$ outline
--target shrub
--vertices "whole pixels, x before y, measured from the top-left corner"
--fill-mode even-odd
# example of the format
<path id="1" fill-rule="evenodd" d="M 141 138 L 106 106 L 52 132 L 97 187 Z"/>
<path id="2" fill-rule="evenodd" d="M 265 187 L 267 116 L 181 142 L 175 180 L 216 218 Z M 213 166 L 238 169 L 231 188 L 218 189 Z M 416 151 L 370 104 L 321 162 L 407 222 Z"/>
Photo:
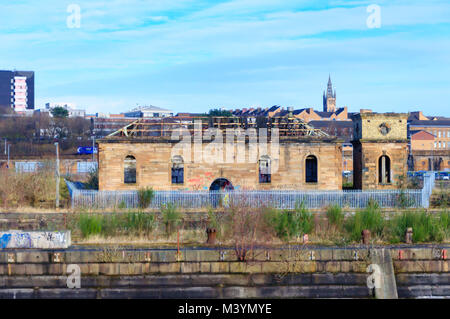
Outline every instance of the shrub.
<path id="1" fill-rule="evenodd" d="M 217 214 L 212 207 L 209 207 L 207 212 L 208 216 L 208 228 L 213 228 L 218 229 L 219 225 L 218 221 Z"/>
<path id="2" fill-rule="evenodd" d="M 55 207 L 55 191 L 56 181 L 54 171 L 50 170 L 42 170 L 30 173 L 17 173 L 11 169 L 0 170 L 0 195 L 1 197 L 0 202 L 4 205 L 10 207 L 24 206 L 39 207 Z"/>
<path id="3" fill-rule="evenodd" d="M 338 205 L 329 205 L 327 209 L 326 213 L 329 223 L 335 226 L 340 230 L 342 226 L 344 221 L 344 214 L 341 207 Z"/>
<path id="4" fill-rule="evenodd" d="M 150 213 L 140 212 L 131 212 L 126 215 L 126 230 L 128 234 L 132 234 L 136 232 L 141 235 L 144 234 L 149 234 L 155 227 L 155 219 L 154 215 Z"/>
<path id="5" fill-rule="evenodd" d="M 176 206 L 175 205 L 171 203 L 167 203 L 167 204 L 161 206 L 162 217 L 163 223 L 164 223 L 167 235 L 170 236 L 174 231 L 176 227 L 180 225 L 181 219 L 181 215 L 177 210 Z"/>
<path id="6" fill-rule="evenodd" d="M 125 204 L 125 200 L 124 202 L 123 200 L 119 202 L 118 208 L 123 210 L 124 209 L 128 208 L 127 207 L 126 202 Z"/>
<path id="7" fill-rule="evenodd" d="M 93 169 L 88 172 L 88 176 L 87 180 L 85 184 L 85 188 L 90 189 L 97 189 L 99 188 L 99 184 L 98 169 L 96 168 L 94 169 Z"/>
<path id="8" fill-rule="evenodd" d="M 78 228 L 80 229 L 82 237 L 86 238 L 92 235 L 100 235 L 104 237 L 108 237 L 120 235 L 149 235 L 151 231 L 155 228 L 155 215 L 142 212 L 130 212 L 126 214 L 81 214 L 78 219 Z"/>
<path id="9" fill-rule="evenodd" d="M 152 201 L 154 197 L 154 192 L 152 188 L 144 188 L 138 190 L 138 202 L 139 208 L 143 209 L 148 208 Z"/>
<path id="10" fill-rule="evenodd" d="M 362 230 L 367 229 L 374 235 L 381 236 L 384 228 L 384 217 L 381 211 L 377 202 L 370 200 L 366 208 L 362 211 L 356 212 L 355 215 L 347 219 L 344 226 L 350 237 L 354 241 L 360 241 L 361 235 Z"/>
<path id="11" fill-rule="evenodd" d="M 449 234 L 450 230 L 450 212 L 448 211 L 444 211 L 446 212 L 441 212 L 439 218 L 439 224 L 445 231 L 447 235 Z"/>
<path id="12" fill-rule="evenodd" d="M 413 230 L 413 241 L 416 242 L 442 241 L 448 233 L 448 213 L 441 213 L 439 217 L 433 215 L 424 211 L 420 212 L 404 212 L 400 215 L 394 216 L 390 222 L 390 226 L 391 242 L 397 243 L 404 240 L 407 228 L 411 227 Z"/>
<path id="13" fill-rule="evenodd" d="M 92 235 L 98 235 L 102 233 L 102 227 L 103 219 L 101 216 L 93 214 L 81 214 L 79 217 L 78 225 L 80 229 L 81 233 L 84 238 L 88 237 Z"/>
<path id="14" fill-rule="evenodd" d="M 124 231 L 123 218 L 121 215 L 118 215 L 114 213 L 112 214 L 106 214 L 100 215 L 101 219 L 102 228 L 101 235 L 105 237 L 107 237 L 119 235 Z"/>
<path id="15" fill-rule="evenodd" d="M 238 261 L 244 261 L 248 259 L 256 244 L 264 242 L 270 235 L 264 227 L 265 208 L 256 208 L 249 203 L 245 197 L 241 195 L 241 199 L 238 201 L 232 201 L 228 207 L 226 207 L 221 217 L 225 235 L 232 240 L 236 255 Z"/>
<path id="16" fill-rule="evenodd" d="M 65 207 L 69 206 L 70 200 L 70 195 L 69 190 L 65 181 L 62 177 L 60 180 L 60 207 Z"/>
<path id="17" fill-rule="evenodd" d="M 309 233 L 313 228 L 312 214 L 306 209 L 303 203 L 296 206 L 295 211 L 282 211 L 274 209 L 268 209 L 265 213 L 265 220 L 267 225 L 272 228 L 275 233 L 279 238 L 283 240 L 288 241 L 294 237 L 303 234 Z"/>

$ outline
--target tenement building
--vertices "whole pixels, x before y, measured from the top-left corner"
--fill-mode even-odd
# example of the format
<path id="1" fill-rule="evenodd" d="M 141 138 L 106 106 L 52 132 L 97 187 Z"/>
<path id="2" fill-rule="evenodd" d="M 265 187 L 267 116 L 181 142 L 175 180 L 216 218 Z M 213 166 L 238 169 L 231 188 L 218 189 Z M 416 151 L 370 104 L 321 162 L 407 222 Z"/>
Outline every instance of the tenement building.
<path id="1" fill-rule="evenodd" d="M 425 170 L 430 171 L 450 171 L 450 119 L 446 118 L 436 118 L 431 120 L 423 116 L 420 111 L 415 113 L 419 113 L 414 119 L 410 115 L 409 128 L 409 134 L 411 142 L 410 147 L 410 169 L 417 171 Z"/>

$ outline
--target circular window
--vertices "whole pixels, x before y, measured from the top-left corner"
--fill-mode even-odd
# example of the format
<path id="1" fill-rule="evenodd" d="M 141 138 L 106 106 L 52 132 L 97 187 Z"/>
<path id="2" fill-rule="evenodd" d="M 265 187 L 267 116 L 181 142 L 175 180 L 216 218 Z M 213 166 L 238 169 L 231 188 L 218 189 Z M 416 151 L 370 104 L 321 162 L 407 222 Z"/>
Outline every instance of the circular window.
<path id="1" fill-rule="evenodd" d="M 379 126 L 379 130 L 382 135 L 387 135 L 390 131 L 391 130 L 389 126 L 385 123 L 383 123 Z"/>

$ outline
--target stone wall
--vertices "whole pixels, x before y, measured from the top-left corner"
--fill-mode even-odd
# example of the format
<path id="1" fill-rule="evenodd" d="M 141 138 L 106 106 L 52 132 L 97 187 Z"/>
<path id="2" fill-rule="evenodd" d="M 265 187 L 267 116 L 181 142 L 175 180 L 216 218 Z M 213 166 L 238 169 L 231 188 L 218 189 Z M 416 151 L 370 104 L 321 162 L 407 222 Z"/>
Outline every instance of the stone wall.
<path id="1" fill-rule="evenodd" d="M 227 151 L 223 151 L 221 164 L 217 157 L 211 161 L 194 162 L 193 155 L 184 156 L 183 150 L 176 149 L 174 143 L 168 142 L 149 142 L 132 140 L 124 141 L 99 141 L 99 190 L 120 190 L 135 189 L 143 187 L 151 187 L 156 190 L 208 190 L 214 180 L 218 178 L 226 178 L 231 182 L 235 189 L 298 189 L 325 190 L 338 190 L 342 188 L 342 148 L 339 142 L 335 141 L 324 142 L 311 139 L 307 141 L 280 142 L 279 148 L 280 152 L 278 160 L 273 157 L 272 169 L 279 168 L 272 172 L 271 183 L 259 183 L 258 153 L 255 160 L 248 160 L 248 144 L 246 144 L 246 157 L 244 163 L 237 163 L 236 157 L 232 163 L 226 163 Z M 184 163 L 184 184 L 171 184 L 171 160 L 173 155 L 179 155 L 183 157 Z M 318 183 L 305 183 L 305 160 L 308 155 L 316 155 L 318 162 Z M 137 165 L 136 184 L 124 184 L 124 158 L 129 155 L 135 156 Z M 202 152 L 204 153 L 209 144 L 203 144 Z M 235 154 L 242 152 L 235 147 Z M 267 150 L 271 149 L 270 143 Z"/>
<path id="2" fill-rule="evenodd" d="M 0 249 L 22 248 L 57 249 L 68 248 L 71 244 L 71 231 L 30 231 L 10 230 L 8 231 L 0 231 Z"/>
<path id="3" fill-rule="evenodd" d="M 352 118 L 354 125 L 354 140 L 362 140 L 391 141 L 396 140 L 407 141 L 407 122 L 408 114 L 398 113 L 373 113 L 370 112 L 366 113 L 359 113 L 353 116 Z M 381 129 L 383 125 L 388 128 L 385 132 Z"/>
<path id="4" fill-rule="evenodd" d="M 358 247 L 340 248 L 298 246 L 287 249 L 256 249 L 251 257 L 255 260 L 247 262 L 237 262 L 233 249 L 182 249 L 179 255 L 175 249 L 151 249 L 109 248 L 69 249 L 53 251 L 43 250 L 14 250 L 0 251 L 0 297 L 7 298 L 222 298 L 357 298 L 373 298 L 373 290 L 367 287 L 367 266 L 372 263 L 368 248 Z M 449 247 L 436 245 L 435 247 L 414 248 L 398 247 L 390 250 L 394 266 L 399 297 L 450 297 L 450 283 L 449 261 L 446 254 Z M 68 265 L 80 266 L 80 289 L 67 289 L 67 280 L 70 273 Z"/>

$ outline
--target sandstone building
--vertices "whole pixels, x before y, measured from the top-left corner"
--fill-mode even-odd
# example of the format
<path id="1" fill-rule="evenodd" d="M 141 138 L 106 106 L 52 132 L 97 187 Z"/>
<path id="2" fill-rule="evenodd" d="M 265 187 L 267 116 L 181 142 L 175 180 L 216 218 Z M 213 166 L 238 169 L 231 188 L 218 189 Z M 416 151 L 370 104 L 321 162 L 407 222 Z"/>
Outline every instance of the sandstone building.
<path id="1" fill-rule="evenodd" d="M 406 177 L 407 171 L 408 148 L 407 129 L 407 114 L 388 113 L 384 114 L 370 113 L 361 113 L 353 116 L 354 129 L 353 152 L 354 187 L 358 189 L 389 189 L 398 188 L 401 181 L 401 176 Z"/>
<path id="2" fill-rule="evenodd" d="M 339 190 L 342 186 L 342 140 L 306 126 L 298 121 L 298 129 L 290 128 L 288 133 L 281 127 L 279 137 L 269 136 L 265 147 L 260 148 L 259 144 L 250 143 L 250 137 L 241 139 L 239 134 L 233 139 L 234 143 L 219 145 L 216 138 L 208 137 L 205 130 L 198 132 L 203 134 L 200 145 L 194 143 L 196 131 L 190 131 L 189 142 L 180 148 L 179 139 L 173 139 L 168 131 L 159 131 L 157 136 L 146 131 L 146 136 L 133 136 L 132 134 L 144 121 L 125 127 L 121 134 L 113 135 L 98 141 L 99 151 L 99 190 L 124 190 L 151 187 L 156 190 L 213 190 L 222 188 L 231 189 L 276 189 Z M 173 132 L 173 125 L 168 129 Z"/>
<path id="3" fill-rule="evenodd" d="M 313 128 L 295 118 L 291 118 L 286 122 L 268 122 L 266 129 L 278 129 L 279 134 L 267 134 L 267 143 L 263 148 L 251 142 L 259 140 L 265 136 L 258 133 L 254 140 L 248 135 L 236 134 L 231 141 L 224 138 L 228 128 L 242 133 L 242 124 L 231 118 L 225 123 L 210 118 L 207 122 L 202 122 L 197 130 L 185 120 L 178 123 L 156 123 L 143 120 L 136 121 L 105 138 L 98 141 L 99 149 L 99 190 L 127 190 L 150 187 L 156 190 L 196 190 L 241 189 L 261 190 L 274 189 L 297 190 L 342 190 L 343 140 Z M 365 189 L 397 188 L 398 175 L 406 175 L 407 150 L 406 131 L 406 115 L 366 113 L 354 117 L 355 133 L 353 144 L 355 150 L 353 158 L 355 175 L 355 187 Z M 173 133 L 182 129 L 186 132 L 175 139 Z M 214 134 L 208 133 L 209 129 L 215 129 Z M 180 146 L 181 138 L 185 143 Z"/>

